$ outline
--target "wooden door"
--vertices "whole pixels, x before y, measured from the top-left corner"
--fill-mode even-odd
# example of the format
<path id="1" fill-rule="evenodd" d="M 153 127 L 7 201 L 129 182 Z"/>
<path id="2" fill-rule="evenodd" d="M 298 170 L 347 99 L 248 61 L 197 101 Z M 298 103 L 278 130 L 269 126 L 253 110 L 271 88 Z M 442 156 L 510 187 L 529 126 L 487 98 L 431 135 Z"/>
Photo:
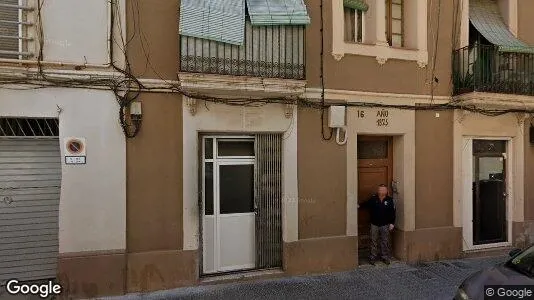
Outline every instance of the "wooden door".
<path id="1" fill-rule="evenodd" d="M 358 136 L 358 203 L 364 202 L 377 192 L 377 189 L 380 184 L 385 184 L 389 190 L 391 196 L 392 171 L 392 138 L 381 136 Z M 369 248 L 370 230 L 370 218 L 368 210 L 359 209 L 358 214 L 358 225 L 359 249 L 365 249 Z"/>

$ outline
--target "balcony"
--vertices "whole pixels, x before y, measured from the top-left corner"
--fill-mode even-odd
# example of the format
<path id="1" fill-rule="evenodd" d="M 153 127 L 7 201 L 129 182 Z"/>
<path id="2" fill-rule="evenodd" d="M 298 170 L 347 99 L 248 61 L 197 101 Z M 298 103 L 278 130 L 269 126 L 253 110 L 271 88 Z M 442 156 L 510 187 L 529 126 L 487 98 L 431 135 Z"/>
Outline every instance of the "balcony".
<path id="1" fill-rule="evenodd" d="M 534 96 L 534 53 L 526 52 L 505 52 L 493 45 L 471 45 L 454 51 L 453 56 L 453 94 L 458 95 L 473 92 L 480 92 Z"/>
<path id="2" fill-rule="evenodd" d="M 181 72 L 227 75 L 300 80 L 305 79 L 305 26 L 254 26 L 247 20 L 245 26 L 245 34 L 244 43 L 240 46 L 181 35 Z"/>

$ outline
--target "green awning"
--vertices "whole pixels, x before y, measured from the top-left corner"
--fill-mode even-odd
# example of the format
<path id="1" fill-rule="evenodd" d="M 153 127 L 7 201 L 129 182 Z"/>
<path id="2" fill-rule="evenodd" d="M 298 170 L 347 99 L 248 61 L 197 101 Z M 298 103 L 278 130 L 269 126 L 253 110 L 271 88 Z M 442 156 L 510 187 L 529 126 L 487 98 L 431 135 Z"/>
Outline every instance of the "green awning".
<path id="1" fill-rule="evenodd" d="M 242 45 L 244 40 L 245 16 L 245 0 L 181 0 L 179 32 L 181 35 L 217 41 L 219 42 Z"/>
<path id="2" fill-rule="evenodd" d="M 355 10 L 359 10 L 365 12 L 369 9 L 368 5 L 365 1 L 361 0 L 345 0 L 343 1 L 344 7 L 350 8 Z"/>
<path id="3" fill-rule="evenodd" d="M 510 32 L 501 15 L 497 0 L 469 0 L 469 17 L 471 22 L 481 35 L 485 37 L 491 43 L 499 47 L 499 50 L 505 52 L 521 52 L 534 53 L 534 48 L 521 41 Z"/>
<path id="4" fill-rule="evenodd" d="M 252 26 L 286 25 L 306 25 L 310 23 L 310 19 L 305 4 L 303 0 L 246 0 L 248 11 Z"/>

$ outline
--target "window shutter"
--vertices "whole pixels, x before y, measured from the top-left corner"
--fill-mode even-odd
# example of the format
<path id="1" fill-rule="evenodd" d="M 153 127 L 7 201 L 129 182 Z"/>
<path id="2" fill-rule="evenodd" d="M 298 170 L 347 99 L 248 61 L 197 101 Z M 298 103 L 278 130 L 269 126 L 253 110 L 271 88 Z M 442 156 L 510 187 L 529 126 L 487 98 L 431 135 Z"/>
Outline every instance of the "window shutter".
<path id="1" fill-rule="evenodd" d="M 255 26 L 278 25 L 306 25 L 310 23 L 310 19 L 305 5 L 303 0 L 247 0 L 248 11 L 252 25 Z"/>
<path id="2" fill-rule="evenodd" d="M 0 3 L 0 57 L 3 58 L 17 59 L 19 50 L 19 17 L 18 0 L 5 0 Z"/>
<path id="3" fill-rule="evenodd" d="M 242 45 L 244 37 L 245 15 L 245 0 L 182 0 L 180 10 L 180 25 L 179 32 L 181 35 L 211 40 L 238 45 Z"/>

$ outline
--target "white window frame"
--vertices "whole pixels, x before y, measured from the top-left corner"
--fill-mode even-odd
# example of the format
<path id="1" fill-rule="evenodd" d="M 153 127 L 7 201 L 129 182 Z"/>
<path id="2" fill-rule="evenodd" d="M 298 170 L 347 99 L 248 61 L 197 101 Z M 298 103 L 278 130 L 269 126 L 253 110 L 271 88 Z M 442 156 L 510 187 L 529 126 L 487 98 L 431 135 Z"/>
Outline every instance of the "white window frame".
<path id="1" fill-rule="evenodd" d="M 19 54 L 17 59 L 0 57 L 0 61 L 16 61 L 16 62 L 35 59 L 37 51 L 34 41 L 36 34 L 35 29 L 37 13 L 37 0 L 18 0 L 18 6 L 19 6 L 17 19 L 19 23 L 18 26 L 18 50 Z M 5 56 L 10 54 L 1 54 Z"/>
<path id="2" fill-rule="evenodd" d="M 333 31 L 332 56 L 339 62 L 346 54 L 368 56 L 375 57 L 378 63 L 382 64 L 386 63 L 388 59 L 395 59 L 411 61 L 415 61 L 423 69 L 428 63 L 427 30 L 427 9 L 428 1 L 410 0 L 416 1 L 417 19 L 417 49 L 395 48 L 388 45 L 385 34 L 386 19 L 385 21 L 386 8 L 384 0 L 371 0 L 376 2 L 370 9 L 375 9 L 376 13 L 374 14 L 376 25 L 375 31 L 376 35 L 374 44 L 352 43 L 345 42 L 344 35 L 344 9 L 343 0 L 331 0 L 333 17 L 332 26 Z"/>

